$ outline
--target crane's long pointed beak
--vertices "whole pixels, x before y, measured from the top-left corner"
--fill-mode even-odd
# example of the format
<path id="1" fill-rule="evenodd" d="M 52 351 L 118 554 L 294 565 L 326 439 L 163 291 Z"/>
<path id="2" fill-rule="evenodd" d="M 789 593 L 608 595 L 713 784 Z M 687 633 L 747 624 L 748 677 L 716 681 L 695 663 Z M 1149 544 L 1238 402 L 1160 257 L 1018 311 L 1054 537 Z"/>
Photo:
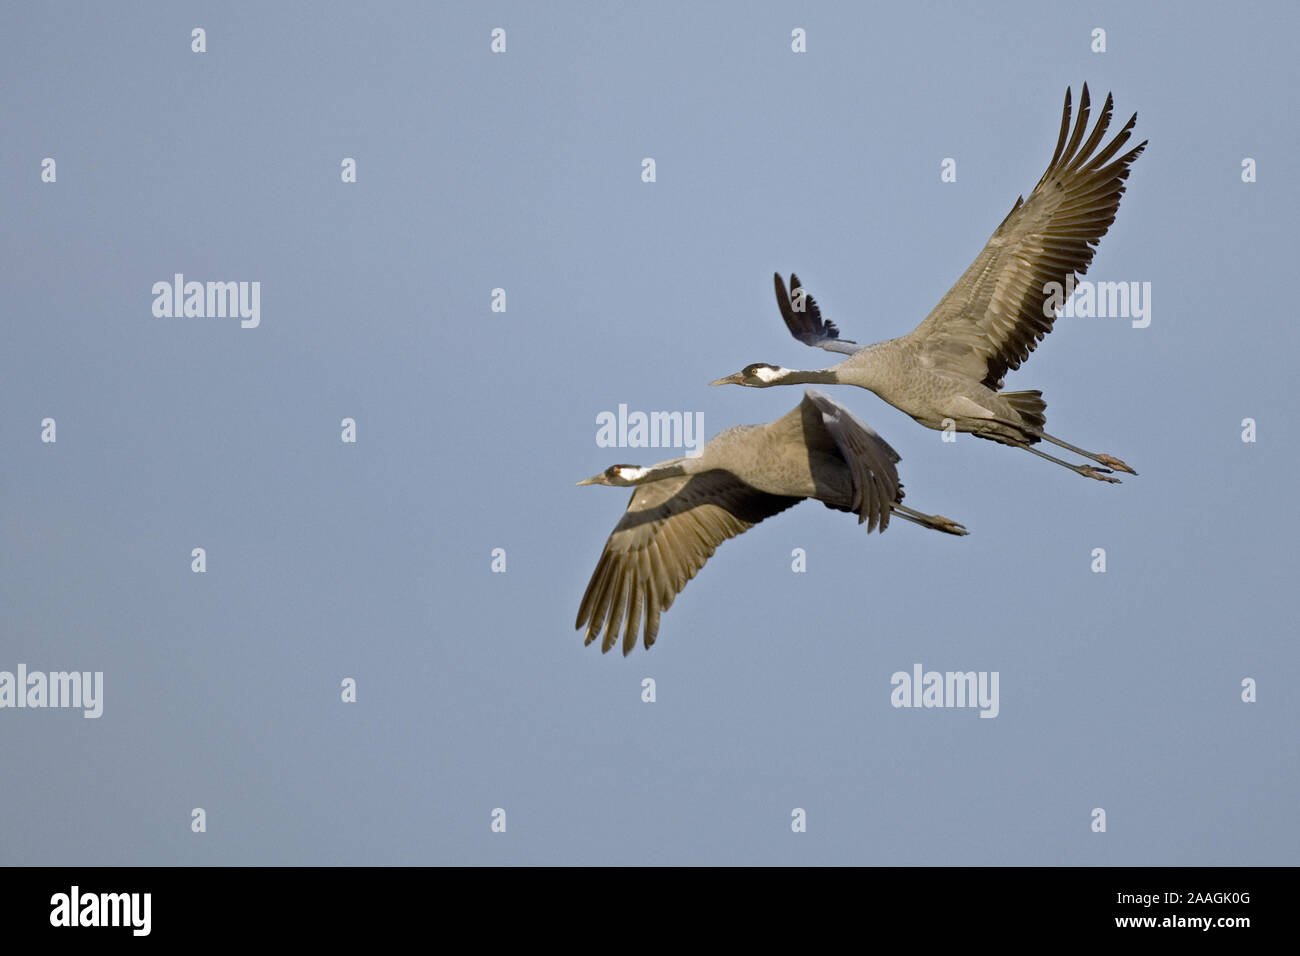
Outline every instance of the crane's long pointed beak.
<path id="1" fill-rule="evenodd" d="M 597 484 L 602 476 L 598 475 L 580 481 L 576 483 L 577 486 L 581 486 Z"/>
<path id="2" fill-rule="evenodd" d="M 737 373 L 708 383 L 711 386 L 716 386 L 728 384 L 739 384 L 741 376 Z"/>

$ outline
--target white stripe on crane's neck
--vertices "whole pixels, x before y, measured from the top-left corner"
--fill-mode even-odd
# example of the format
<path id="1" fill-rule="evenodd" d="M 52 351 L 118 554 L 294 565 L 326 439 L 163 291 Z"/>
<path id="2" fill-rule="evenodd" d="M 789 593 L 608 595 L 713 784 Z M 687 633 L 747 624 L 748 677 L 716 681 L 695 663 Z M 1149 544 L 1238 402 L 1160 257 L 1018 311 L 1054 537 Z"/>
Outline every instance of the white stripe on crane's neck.
<path id="1" fill-rule="evenodd" d="M 641 466 L 621 466 L 617 468 L 616 473 L 620 479 L 631 482 L 635 482 L 641 480 L 649 474 L 649 469 Z"/>

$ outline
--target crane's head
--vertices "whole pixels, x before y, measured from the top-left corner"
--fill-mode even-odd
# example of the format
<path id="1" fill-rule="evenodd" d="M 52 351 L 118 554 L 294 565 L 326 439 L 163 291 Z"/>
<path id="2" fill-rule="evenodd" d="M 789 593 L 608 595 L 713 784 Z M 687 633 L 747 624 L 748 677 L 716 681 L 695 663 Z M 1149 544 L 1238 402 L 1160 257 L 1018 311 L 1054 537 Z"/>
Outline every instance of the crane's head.
<path id="1" fill-rule="evenodd" d="M 578 486 L 596 484 L 619 487 L 628 487 L 633 486 L 647 473 L 647 469 L 633 465 L 622 464 L 609 467 L 605 471 L 590 478 L 577 482 Z"/>
<path id="2" fill-rule="evenodd" d="M 747 366 L 737 373 L 711 382 L 710 385 L 736 384 L 751 387 L 766 387 L 778 384 L 787 371 L 783 368 L 765 363 L 754 363 Z"/>

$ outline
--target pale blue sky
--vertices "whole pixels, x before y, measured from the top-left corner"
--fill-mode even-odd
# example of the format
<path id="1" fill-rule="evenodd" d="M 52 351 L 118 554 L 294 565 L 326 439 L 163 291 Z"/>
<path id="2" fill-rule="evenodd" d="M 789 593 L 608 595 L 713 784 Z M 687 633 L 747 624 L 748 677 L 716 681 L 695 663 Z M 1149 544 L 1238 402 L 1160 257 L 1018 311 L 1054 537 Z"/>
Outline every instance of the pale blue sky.
<path id="1" fill-rule="evenodd" d="M 0 710 L 2 864 L 519 863 L 1295 864 L 1300 856 L 1295 568 L 1294 322 L 1284 289 L 1296 262 L 1296 11 L 1292 5 L 778 4 L 218 5 L 14 7 L 0 39 L 7 135 L 0 139 L 0 275 L 7 297 L 0 363 L 0 668 L 103 670 L 105 714 Z M 1065 319 L 1007 387 L 1043 389 L 1053 434 L 1128 459 L 1142 474 L 1112 488 L 968 435 L 950 445 L 861 389 L 829 390 L 899 449 L 909 505 L 962 520 L 972 534 L 959 540 L 903 524 L 870 536 L 848 516 L 806 503 L 723 546 L 664 617 L 658 645 L 625 658 L 583 647 L 572 620 L 594 562 L 628 495 L 573 483 L 621 460 L 648 464 L 670 452 L 596 447 L 596 414 L 619 407 L 703 411 L 706 431 L 776 418 L 799 401 L 799 389 L 709 389 L 705 383 L 755 360 L 809 368 L 831 359 L 788 338 L 772 302 L 771 272 L 796 270 L 846 336 L 865 342 L 905 333 L 932 307 L 1051 158 L 1064 88 L 1085 82 L 1151 141 L 1088 277 L 1152 282 L 1152 321 Z M 1000 672 L 1000 715 L 892 709 L 890 674 L 925 668 Z M 153 318 L 151 284 L 179 272 L 196 279 L 261 281 L 262 321 Z M 359 182 L 339 183 L 342 157 L 357 158 Z M 339 442 L 341 418 L 357 419 L 358 444 Z M 1239 701 L 1244 676 L 1259 681 L 1259 703 Z M 358 680 L 358 703 L 338 701 L 343 677 Z M 190 573 L 191 548 L 207 548 L 208 572 Z M 495 26 L 508 30 L 507 54 L 487 50 Z M 192 807 L 208 811 L 208 833 L 190 833 Z M 1258 443 L 1240 442 L 1242 418 L 1258 419 Z M 1092 808 L 1107 809 L 1108 833 L 1089 832 Z M 208 53 L 190 53 L 192 27 L 206 28 Z M 57 444 L 39 442 L 44 417 L 58 419 Z M 808 53 L 790 53 L 792 28 L 807 29 Z M 1108 30 L 1108 53 L 1089 52 L 1095 26 Z M 1107 548 L 1107 574 L 1089 572 L 1094 547 Z M 790 833 L 793 807 L 808 811 L 808 833 Z M 39 182 L 45 156 L 57 159 L 58 183 Z M 1240 182 L 1245 156 L 1258 160 L 1258 183 Z M 507 833 L 489 832 L 494 807 L 508 811 Z M 808 573 L 790 572 L 794 547 L 808 551 Z M 657 159 L 657 183 L 640 182 L 644 156 Z M 507 289 L 508 312 L 489 311 L 494 287 Z M 657 703 L 640 702 L 642 678 L 657 680 Z M 490 573 L 495 547 L 507 549 L 508 573 Z M 959 181 L 938 181 L 950 155 Z"/>

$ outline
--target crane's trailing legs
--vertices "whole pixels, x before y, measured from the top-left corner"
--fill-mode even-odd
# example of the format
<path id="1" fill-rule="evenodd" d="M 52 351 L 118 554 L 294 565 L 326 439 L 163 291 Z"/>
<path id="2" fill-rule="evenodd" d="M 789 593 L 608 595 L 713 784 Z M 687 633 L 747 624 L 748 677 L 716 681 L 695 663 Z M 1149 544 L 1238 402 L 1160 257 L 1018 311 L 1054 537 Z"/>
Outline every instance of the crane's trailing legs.
<path id="1" fill-rule="evenodd" d="M 1110 477 L 1111 469 L 1107 468 L 1097 468 L 1087 465 L 1070 463 L 1060 458 L 1048 454 L 1028 444 L 1018 446 L 1029 452 L 1084 476 L 1108 483 L 1120 483 L 1119 479 Z M 1099 460 L 1097 456 L 1087 456 Z"/>
<path id="2" fill-rule="evenodd" d="M 1135 475 L 1139 474 L 1124 462 L 1116 457 L 1103 453 L 1092 453 L 1072 445 L 1043 432 L 1042 438 L 1058 446 L 1098 462 L 1112 469 Z"/>

